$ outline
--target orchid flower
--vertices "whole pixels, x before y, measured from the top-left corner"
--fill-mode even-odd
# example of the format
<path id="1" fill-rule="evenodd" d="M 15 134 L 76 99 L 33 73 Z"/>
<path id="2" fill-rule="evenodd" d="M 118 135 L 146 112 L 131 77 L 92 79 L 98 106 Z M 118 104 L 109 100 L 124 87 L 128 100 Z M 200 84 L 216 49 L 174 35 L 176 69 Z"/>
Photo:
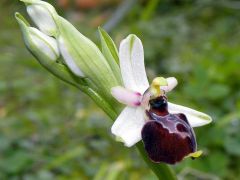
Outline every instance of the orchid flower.
<path id="1" fill-rule="evenodd" d="M 115 119 L 117 116 L 118 108 L 115 100 L 112 95 L 120 102 L 127 105 L 115 122 L 112 127 L 112 133 L 128 147 L 132 146 L 142 139 L 146 151 L 150 159 L 155 162 L 164 162 L 172 164 L 179 161 L 185 157 L 198 157 L 202 152 L 197 150 L 195 136 L 192 127 L 204 125 L 211 122 L 211 118 L 207 115 L 186 107 L 167 102 L 166 93 L 172 90 L 177 84 L 176 78 L 172 77 L 166 79 L 161 77 L 155 78 L 150 86 L 147 78 L 144 65 L 144 59 L 142 43 L 135 35 L 131 35 L 121 42 L 120 49 L 120 54 L 118 55 L 117 49 L 111 38 L 103 29 L 99 28 L 102 49 L 100 50 L 97 45 L 88 38 L 82 34 L 69 22 L 58 14 L 52 5 L 44 1 L 38 0 L 19 0 L 25 3 L 27 8 L 27 12 L 37 28 L 31 27 L 25 18 L 19 13 L 15 13 L 15 17 L 20 25 L 25 45 L 43 67 L 60 79 L 76 87 L 85 93 L 95 101 L 98 106 L 104 110 L 111 119 Z M 155 166 L 145 157 L 145 153 L 142 146 L 138 146 L 139 151 L 149 166 L 155 173 L 158 177 L 176 179 L 169 166 Z"/>
<path id="2" fill-rule="evenodd" d="M 161 126 L 167 126 L 173 122 L 168 120 L 171 119 L 176 120 L 176 123 L 171 125 L 175 127 L 167 127 L 169 131 L 179 131 L 182 129 L 176 129 L 178 124 L 184 125 L 184 129 L 181 131 L 186 131 L 185 136 L 187 132 L 190 137 L 187 137 L 192 140 L 191 142 L 192 150 L 187 152 L 180 157 L 177 161 L 188 155 L 194 157 L 200 155 L 201 151 L 196 151 L 195 135 L 191 127 L 195 127 L 205 125 L 212 121 L 210 116 L 187 107 L 167 102 L 166 93 L 172 90 L 177 84 L 177 80 L 173 77 L 166 78 L 159 77 L 154 79 L 150 86 L 147 78 L 144 63 L 144 54 L 142 42 L 136 35 L 130 35 L 120 43 L 119 53 L 120 67 L 124 87 L 112 87 L 111 92 L 115 99 L 126 106 L 120 114 L 112 126 L 111 131 L 116 137 L 116 139 L 124 143 L 128 147 L 132 146 L 143 139 L 145 146 L 150 158 L 157 163 L 159 161 L 151 157 L 151 153 L 157 151 L 157 145 L 153 144 L 155 149 L 147 149 L 149 139 L 144 132 L 152 134 L 154 139 L 159 138 L 163 141 L 159 135 L 164 130 L 159 130 L 159 127 L 149 128 L 145 126 L 160 113 L 153 112 L 155 106 L 161 107 L 164 112 L 167 112 L 161 117 L 165 117 L 166 121 L 165 122 L 169 121 L 167 125 L 162 123 Z M 171 140 L 167 135 L 165 141 Z M 176 162 L 174 161 L 170 162 L 164 161 L 171 164 Z M 166 114 L 172 115 L 167 118 Z M 153 126 L 154 121 L 149 126 Z M 152 143 L 157 143 L 160 141 L 155 141 Z M 184 142 L 182 145 L 187 146 Z M 150 105 L 150 111 L 148 110 Z M 176 137 L 172 137 L 176 139 Z"/>

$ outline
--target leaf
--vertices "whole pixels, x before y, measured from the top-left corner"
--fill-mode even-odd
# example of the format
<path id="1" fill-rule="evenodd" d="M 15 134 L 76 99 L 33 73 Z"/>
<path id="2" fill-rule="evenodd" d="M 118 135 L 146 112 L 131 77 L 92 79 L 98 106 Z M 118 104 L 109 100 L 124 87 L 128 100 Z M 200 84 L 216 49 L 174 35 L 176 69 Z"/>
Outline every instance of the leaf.
<path id="1" fill-rule="evenodd" d="M 23 170 L 27 167 L 31 165 L 32 161 L 32 155 L 29 153 L 25 151 L 20 150 L 16 150 L 16 152 L 14 152 L 10 155 L 6 157 L 2 160 L 1 159 L 0 168 L 3 169 L 8 173 L 16 173 L 23 172 Z"/>
<path id="2" fill-rule="evenodd" d="M 62 165 L 68 161 L 77 157 L 86 153 L 86 148 L 81 145 L 78 146 L 64 153 L 60 156 L 59 157 L 55 157 L 53 161 L 48 164 L 47 165 L 45 168 L 47 170 L 62 166 Z"/>
<path id="3" fill-rule="evenodd" d="M 110 164 L 104 164 L 106 163 L 102 164 L 102 165 L 99 169 L 99 170 L 96 175 L 95 174 L 94 180 L 103 180 L 101 179 L 112 180 L 119 179 L 119 177 L 125 168 L 126 168 L 126 164 L 124 162 L 120 161 L 119 162 L 115 162 Z"/>

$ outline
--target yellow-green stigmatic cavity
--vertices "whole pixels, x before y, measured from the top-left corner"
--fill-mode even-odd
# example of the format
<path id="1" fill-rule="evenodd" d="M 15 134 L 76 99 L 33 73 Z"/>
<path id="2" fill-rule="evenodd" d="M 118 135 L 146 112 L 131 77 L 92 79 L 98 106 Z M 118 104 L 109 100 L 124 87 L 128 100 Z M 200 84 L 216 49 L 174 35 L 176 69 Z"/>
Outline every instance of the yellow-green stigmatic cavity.
<path id="1" fill-rule="evenodd" d="M 160 87 L 163 86 L 167 86 L 168 84 L 167 80 L 165 78 L 161 77 L 158 77 L 154 78 L 151 84 L 150 89 L 152 96 L 155 97 L 159 96 L 164 92 L 162 92 Z"/>
<path id="2" fill-rule="evenodd" d="M 191 153 L 187 156 L 185 157 L 197 158 L 201 156 L 203 152 L 200 150 L 192 153 Z"/>

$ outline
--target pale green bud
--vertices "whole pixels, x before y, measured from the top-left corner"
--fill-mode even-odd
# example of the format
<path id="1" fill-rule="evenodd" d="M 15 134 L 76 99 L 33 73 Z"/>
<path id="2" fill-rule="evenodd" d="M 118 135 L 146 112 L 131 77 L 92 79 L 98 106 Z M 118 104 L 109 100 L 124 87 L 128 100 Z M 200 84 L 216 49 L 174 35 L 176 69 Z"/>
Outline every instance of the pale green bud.
<path id="1" fill-rule="evenodd" d="M 49 36 L 48 36 L 37 29 L 32 27 L 29 27 L 26 23 L 25 21 L 20 14 L 19 15 L 17 12 L 15 16 L 21 28 L 24 39 L 25 44 L 28 48 L 34 55 L 34 56 L 39 57 L 44 56 L 44 58 L 46 57 L 51 61 L 55 61 L 58 59 L 60 55 L 57 43 L 57 41 L 53 38 Z"/>
<path id="2" fill-rule="evenodd" d="M 59 57 L 60 55 L 57 43 L 57 41 L 53 38 L 46 35 L 40 31 L 34 28 L 29 26 L 28 22 L 18 13 L 16 13 L 15 16 L 21 28 L 22 33 L 24 41 L 24 42 L 28 50 L 35 56 L 39 63 L 53 74 L 64 81 L 81 88 L 75 81 L 75 79 L 67 67 L 60 63 L 57 62 L 62 60 Z M 79 78 L 78 82 L 82 83 L 80 79 Z"/>
<path id="3" fill-rule="evenodd" d="M 57 27 L 57 26 L 54 19 L 58 16 L 53 6 L 46 2 L 38 0 L 19 0 L 25 3 L 27 7 L 27 11 L 29 15 L 32 20 L 41 31 L 46 34 L 50 36 L 56 36 L 58 32 Z"/>

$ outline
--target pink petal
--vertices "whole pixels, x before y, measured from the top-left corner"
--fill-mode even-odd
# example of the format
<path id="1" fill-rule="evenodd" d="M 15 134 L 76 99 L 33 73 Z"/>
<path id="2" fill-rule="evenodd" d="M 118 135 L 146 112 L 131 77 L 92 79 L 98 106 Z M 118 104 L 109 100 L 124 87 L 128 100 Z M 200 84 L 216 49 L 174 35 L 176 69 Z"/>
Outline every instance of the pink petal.
<path id="1" fill-rule="evenodd" d="M 140 106 L 141 104 L 142 96 L 139 92 L 135 92 L 124 88 L 120 86 L 116 86 L 118 87 L 114 87 L 111 89 L 111 93 L 113 97 L 121 103 L 126 105 L 136 107 L 136 106 Z"/>

